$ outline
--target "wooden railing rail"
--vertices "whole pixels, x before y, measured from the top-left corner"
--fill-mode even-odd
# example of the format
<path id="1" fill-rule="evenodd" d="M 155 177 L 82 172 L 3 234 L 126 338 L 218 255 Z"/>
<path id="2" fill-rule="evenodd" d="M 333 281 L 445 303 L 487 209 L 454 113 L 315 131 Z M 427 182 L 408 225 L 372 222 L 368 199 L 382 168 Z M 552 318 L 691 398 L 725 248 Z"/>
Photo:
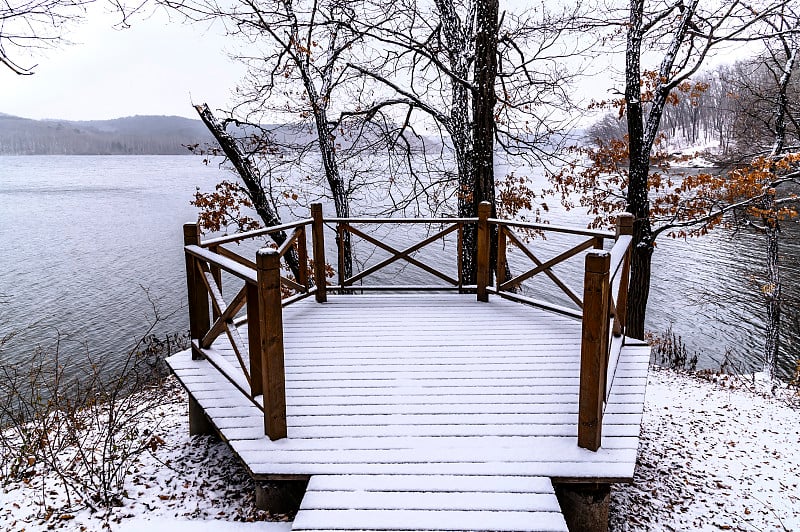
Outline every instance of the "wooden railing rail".
<path id="1" fill-rule="evenodd" d="M 475 223 L 479 219 L 475 218 L 441 217 L 417 218 L 360 218 L 356 217 L 350 218 L 341 218 L 333 217 L 324 219 L 324 223 L 337 224 L 341 223 L 352 224 L 369 224 L 378 225 L 387 224 L 430 225 L 442 224 L 465 223 Z"/>
<path id="2" fill-rule="evenodd" d="M 286 437 L 285 400 L 285 381 L 283 352 L 282 307 L 313 294 L 320 301 L 325 301 L 325 285 L 312 287 L 306 266 L 309 262 L 306 228 L 311 224 L 315 279 L 325 279 L 324 239 L 322 228 L 321 206 L 315 205 L 312 209 L 312 218 L 270 228 L 201 241 L 197 223 L 184 225 L 184 242 L 193 358 L 207 360 L 254 404 L 264 412 L 264 433 L 273 440 Z M 257 250 L 255 262 L 223 246 L 271 234 L 280 231 L 292 231 L 277 249 L 267 247 Z M 297 280 L 281 275 L 281 258 L 294 249 L 301 266 Z M 242 287 L 226 302 L 222 289 L 222 272 L 244 281 Z M 233 363 L 214 348 L 214 343 L 221 334 L 226 334 L 236 359 Z M 244 321 L 236 316 L 245 308 L 248 332 L 246 340 L 238 328 Z M 297 293 L 281 299 L 286 288 Z"/>
<path id="3" fill-rule="evenodd" d="M 618 216 L 616 241 L 611 251 L 593 250 L 586 255 L 585 264 L 579 402 L 578 443 L 580 447 L 595 451 L 600 447 L 602 438 L 602 422 L 605 403 L 610 391 L 617 360 L 624 341 L 625 315 L 630 267 L 633 219 L 632 215 L 626 213 Z"/>
<path id="4" fill-rule="evenodd" d="M 469 218 L 421 218 L 417 219 L 401 218 L 378 218 L 374 219 L 354 218 L 330 218 L 323 221 L 329 223 L 335 223 L 338 239 L 338 289 L 343 292 L 355 288 L 362 290 L 440 290 L 449 288 L 460 289 L 464 286 L 461 277 L 460 259 L 464 224 L 477 221 Z M 387 286 L 383 285 L 356 285 L 363 279 L 398 261 L 404 261 L 444 281 L 446 285 Z M 355 224 L 368 225 L 390 224 L 419 224 L 444 226 L 440 230 L 416 243 L 403 249 L 399 249 L 354 226 Z M 390 256 L 367 268 L 348 277 L 344 276 L 344 245 L 346 232 L 378 248 L 388 252 Z M 414 257 L 413 254 L 425 247 L 444 238 L 453 232 L 457 232 L 458 261 L 456 278 Z"/>
<path id="5" fill-rule="evenodd" d="M 501 225 L 508 227 L 513 227 L 523 229 L 528 229 L 543 232 L 548 232 L 568 234 L 582 236 L 605 239 L 613 239 L 615 236 L 615 232 L 598 230 L 567 227 L 554 225 L 510 220 L 490 218 L 488 220 L 489 224 Z"/>
<path id="6" fill-rule="evenodd" d="M 524 222 L 520 222 L 490 218 L 487 222 L 497 228 L 496 278 L 495 287 L 488 290 L 502 297 L 562 314 L 578 319 L 582 319 L 584 306 L 583 299 L 560 278 L 556 275 L 552 268 L 570 259 L 591 248 L 602 249 L 604 240 L 614 238 L 613 232 L 571 228 Z M 525 243 L 525 239 L 515 232 L 514 229 L 522 229 L 589 237 L 588 239 L 546 261 L 540 259 L 534 251 Z M 564 293 L 576 308 L 569 308 L 539 299 L 519 294 L 515 291 L 524 282 L 540 274 L 544 274 Z M 520 250 L 526 258 L 532 262 L 534 267 L 522 272 L 511 278 L 506 278 L 508 250 L 510 244 Z"/>
<path id="7" fill-rule="evenodd" d="M 245 240 L 264 236 L 283 231 L 287 231 L 299 227 L 306 226 L 312 223 L 312 219 L 304 219 L 292 222 L 235 234 L 212 238 L 202 241 L 201 246 L 206 247 L 239 242 Z"/>

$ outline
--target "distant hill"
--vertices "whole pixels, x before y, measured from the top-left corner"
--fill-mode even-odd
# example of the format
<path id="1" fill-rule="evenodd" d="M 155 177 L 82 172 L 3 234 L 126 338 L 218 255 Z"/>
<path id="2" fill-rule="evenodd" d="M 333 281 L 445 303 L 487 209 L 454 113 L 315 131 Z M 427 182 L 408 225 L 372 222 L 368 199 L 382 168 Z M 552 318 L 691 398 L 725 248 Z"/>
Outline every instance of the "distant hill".
<path id="1" fill-rule="evenodd" d="M 184 145 L 209 142 L 213 140 L 211 136 L 201 121 L 173 116 L 137 116 L 108 120 L 90 121 L 32 120 L 0 113 L 0 155 L 152 155 L 189 154 Z"/>
<path id="2" fill-rule="evenodd" d="M 33 120 L 0 113 L 0 155 L 157 155 L 190 154 L 185 145 L 216 143 L 201 121 L 175 116 L 137 116 L 107 120 L 91 121 Z M 293 146 L 311 146 L 311 152 L 316 151 L 315 136 L 306 124 L 264 124 L 259 127 L 268 133 L 281 150 L 290 151 Z M 238 138 L 254 134 L 258 131 L 248 126 L 231 126 L 227 130 Z M 426 137 L 429 148 L 435 150 L 440 140 L 434 137 Z M 368 143 L 376 138 L 373 133 L 365 132 L 362 141 Z M 410 138 L 411 149 L 419 149 L 421 142 L 416 138 Z M 337 146 L 348 147 L 347 139 L 337 138 Z"/>

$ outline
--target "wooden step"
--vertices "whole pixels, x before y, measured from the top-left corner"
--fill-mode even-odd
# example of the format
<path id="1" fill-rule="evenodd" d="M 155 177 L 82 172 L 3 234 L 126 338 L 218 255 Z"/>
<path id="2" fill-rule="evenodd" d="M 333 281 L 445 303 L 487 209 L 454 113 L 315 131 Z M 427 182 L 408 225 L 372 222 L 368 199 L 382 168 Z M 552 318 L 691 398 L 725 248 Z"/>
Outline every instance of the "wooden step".
<path id="1" fill-rule="evenodd" d="M 291 530 L 308 532 L 331 531 L 562 531 L 567 531 L 566 525 L 549 478 L 542 477 L 454 475 L 317 475 L 312 477 Z"/>

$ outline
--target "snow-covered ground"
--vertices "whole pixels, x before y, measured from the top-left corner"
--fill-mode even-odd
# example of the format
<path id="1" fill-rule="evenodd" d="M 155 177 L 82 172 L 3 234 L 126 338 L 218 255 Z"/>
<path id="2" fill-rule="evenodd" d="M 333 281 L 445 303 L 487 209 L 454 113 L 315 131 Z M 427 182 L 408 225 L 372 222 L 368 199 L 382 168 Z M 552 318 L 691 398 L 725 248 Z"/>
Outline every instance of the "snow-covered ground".
<path id="1" fill-rule="evenodd" d="M 797 391 L 782 390 L 774 397 L 764 385 L 742 377 L 718 377 L 705 374 L 715 382 L 686 374 L 678 374 L 672 371 L 651 369 L 635 481 L 631 486 L 616 486 L 612 493 L 612 530 L 624 531 L 657 530 L 679 530 L 800 531 L 800 412 Z"/>
<path id="2" fill-rule="evenodd" d="M 711 142 L 700 143 L 689 145 L 682 143 L 672 143 L 666 148 L 676 159 L 670 163 L 673 168 L 708 168 L 716 166 L 714 162 L 709 158 L 719 153 L 719 144 L 716 140 Z"/>
<path id="3" fill-rule="evenodd" d="M 785 393 L 779 399 L 752 391 L 743 379 L 718 379 L 714 382 L 665 370 L 651 370 L 638 468 L 634 485 L 615 487 L 612 497 L 612 530 L 637 531 L 662 530 L 800 530 L 800 412 L 798 396 Z M 37 474 L 25 481 L 13 480 L 0 490 L 0 531 L 34 531 L 52 529 L 91 531 L 114 530 L 160 532 L 208 531 L 213 532 L 288 532 L 291 523 L 264 521 L 282 518 L 254 510 L 254 485 L 224 444 L 207 437 L 188 438 L 185 397 L 172 382 L 162 414 L 164 419 L 157 432 L 165 442 L 140 457 L 127 482 L 125 505 L 105 513 L 63 509 L 64 498 L 54 478 L 43 479 Z"/>

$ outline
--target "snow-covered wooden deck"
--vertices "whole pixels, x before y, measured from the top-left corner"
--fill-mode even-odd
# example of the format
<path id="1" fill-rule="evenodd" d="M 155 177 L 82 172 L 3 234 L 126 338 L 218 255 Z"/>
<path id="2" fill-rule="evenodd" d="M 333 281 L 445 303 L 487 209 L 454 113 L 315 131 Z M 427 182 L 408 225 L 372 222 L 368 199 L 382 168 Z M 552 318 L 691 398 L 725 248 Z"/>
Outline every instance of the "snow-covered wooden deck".
<path id="1" fill-rule="evenodd" d="M 207 360 L 193 360 L 189 350 L 167 359 L 175 374 L 255 479 L 312 479 L 293 528 L 297 530 L 566 530 L 550 480 L 561 482 L 626 482 L 633 478 L 650 350 L 638 341 L 623 347 L 616 365 L 609 367 L 610 392 L 605 408 L 601 448 L 595 452 L 580 448 L 577 442 L 582 322 L 496 297 L 481 303 L 472 295 L 426 293 L 418 295 L 330 295 L 326 304 L 307 299 L 283 308 L 287 438 L 271 441 L 264 433 L 264 414 Z M 239 365 L 227 339 L 223 336 L 206 352 L 210 359 L 230 373 Z"/>

